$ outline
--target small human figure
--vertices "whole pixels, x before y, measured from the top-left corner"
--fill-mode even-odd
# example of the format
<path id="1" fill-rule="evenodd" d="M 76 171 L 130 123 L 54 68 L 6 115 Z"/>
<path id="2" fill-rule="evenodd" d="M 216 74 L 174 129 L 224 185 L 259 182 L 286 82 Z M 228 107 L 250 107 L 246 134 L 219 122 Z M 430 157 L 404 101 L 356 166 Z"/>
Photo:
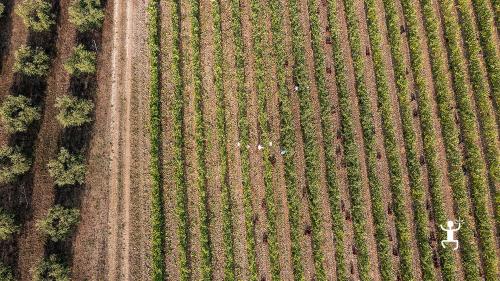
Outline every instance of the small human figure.
<path id="1" fill-rule="evenodd" d="M 262 150 L 264 147 L 263 146 L 259 144 L 257 148 L 259 149 L 257 150 Z"/>
<path id="2" fill-rule="evenodd" d="M 441 225 L 440 224 L 441 229 L 447 233 L 446 240 L 442 240 L 440 244 L 444 247 L 442 248 L 446 248 L 445 243 L 454 243 L 456 244 L 453 250 L 457 250 L 459 246 L 459 244 L 458 240 L 454 239 L 454 232 L 458 231 L 461 227 L 461 223 L 459 219 L 458 223 L 458 227 L 454 229 L 454 222 L 452 221 L 447 221 L 447 228 L 445 228 Z"/>
<path id="3" fill-rule="evenodd" d="M 280 151 L 281 156 L 282 155 L 286 154 L 286 149 L 285 151 L 284 149 Z"/>
<path id="4" fill-rule="evenodd" d="M 239 142 L 237 142 L 237 147 L 240 147 L 241 145 L 241 143 Z"/>

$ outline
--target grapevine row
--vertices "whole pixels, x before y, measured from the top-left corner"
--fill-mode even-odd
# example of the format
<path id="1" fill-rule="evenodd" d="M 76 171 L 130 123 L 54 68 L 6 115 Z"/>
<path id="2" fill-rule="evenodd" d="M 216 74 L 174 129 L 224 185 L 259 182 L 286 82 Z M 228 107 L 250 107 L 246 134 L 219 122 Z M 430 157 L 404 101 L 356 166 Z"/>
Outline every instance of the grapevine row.
<path id="1" fill-rule="evenodd" d="M 496 49 L 495 30 L 494 16 L 493 15 L 486 0 L 472 0 L 473 5 L 475 12 L 479 34 L 485 61 L 492 92 L 493 99 L 496 107 L 498 117 L 498 111 L 500 111 L 500 65 L 499 56 Z M 500 12 L 500 1 L 494 0 L 496 5 L 494 7 L 497 17 Z M 459 6 L 463 5 L 459 2 Z M 469 10 L 470 5 L 468 5 Z"/>
<path id="2" fill-rule="evenodd" d="M 426 202 L 425 190 L 422 181 L 421 169 L 419 164 L 416 140 L 416 134 L 413 127 L 412 110 L 410 102 L 410 97 L 405 70 L 406 68 L 400 42 L 401 41 L 400 22 L 394 2 L 385 0 L 384 3 L 386 18 L 386 23 L 388 30 L 394 71 L 396 82 L 399 105 L 403 128 L 403 132 L 405 143 L 405 147 L 410 184 L 411 194 L 413 201 L 414 217 L 416 229 L 416 236 L 420 257 L 420 263 L 422 270 L 422 276 L 424 280 L 431 280 L 436 278 L 432 256 L 432 250 L 428 242 L 430 237 L 429 232 L 429 217 L 425 206 Z M 449 254 L 446 259 L 446 262 L 451 262 Z"/>
<path id="3" fill-rule="evenodd" d="M 211 246 L 209 228 L 210 220 L 209 213 L 207 187 L 207 171 L 205 155 L 206 153 L 206 137 L 203 113 L 203 94 L 202 79 L 201 60 L 200 53 L 201 49 L 200 6 L 199 0 L 190 0 L 191 8 L 190 18 L 191 24 L 191 40 L 194 86 L 194 99 L 195 115 L 194 113 L 195 127 L 196 157 L 198 178 L 196 183 L 199 194 L 199 203 L 198 210 L 200 217 L 200 233 L 201 255 L 201 275 L 202 280 L 211 280 L 212 276 L 211 258 L 212 260 Z"/>
<path id="4" fill-rule="evenodd" d="M 178 233 L 180 249 L 179 257 L 180 267 L 180 276 L 181 280 L 186 281 L 190 279 L 191 274 L 191 270 L 189 262 L 189 224 L 187 200 L 187 185 L 185 176 L 184 141 L 184 97 L 184 82 L 181 76 L 183 71 L 181 48 L 180 19 L 180 4 L 178 0 L 171 0 L 171 9 L 172 13 L 171 18 L 172 31 L 173 35 L 172 41 L 173 45 L 172 54 L 173 60 L 171 69 L 174 88 L 172 108 L 173 132 L 174 145 L 173 149 L 174 161 L 174 182 L 176 190 L 176 204 L 175 211 L 178 223 Z"/>
<path id="5" fill-rule="evenodd" d="M 278 244 L 276 215 L 277 211 L 275 206 L 273 182 L 273 167 L 270 159 L 271 155 L 268 144 L 270 141 L 269 133 L 270 125 L 267 116 L 266 103 L 267 105 L 267 93 L 269 89 L 265 79 L 266 75 L 264 57 L 264 51 L 265 45 L 263 41 L 265 34 L 264 19 L 258 16 L 262 14 L 263 8 L 260 3 L 260 0 L 251 0 L 251 7 L 252 37 L 253 50 L 255 62 L 255 86 L 257 95 L 258 107 L 258 122 L 261 134 L 259 142 L 264 144 L 264 148 L 262 151 L 264 166 L 265 203 L 267 216 L 268 245 L 270 258 L 271 276 L 271 280 L 280 280 L 279 248 Z"/>
<path id="6" fill-rule="evenodd" d="M 385 65 L 381 48 L 381 40 L 380 31 L 378 26 L 377 11 L 373 0 L 365 0 L 365 7 L 367 18 L 369 39 L 371 47 L 376 81 L 376 88 L 378 99 L 378 109 L 381 116 L 382 128 L 384 143 L 389 169 L 389 183 L 392 193 L 392 201 L 395 217 L 395 221 L 400 257 L 400 275 L 403 280 L 413 280 L 414 276 L 412 265 L 411 234 L 406 215 L 402 177 L 402 172 L 399 160 L 400 154 L 396 140 L 394 125 L 392 121 L 394 116 L 392 108 L 392 104 L 389 91 L 387 78 L 385 72 Z M 357 94 L 366 94 L 366 92 L 362 92 Z M 359 100 L 365 100 L 364 97 Z"/>
<path id="7" fill-rule="evenodd" d="M 351 55 L 353 60 L 356 89 L 360 111 L 360 115 L 364 141 L 370 189 L 373 193 L 379 193 L 381 189 L 376 167 L 375 132 L 371 107 L 370 100 L 365 83 L 364 67 L 364 63 L 362 55 L 359 34 L 359 25 L 353 1 L 349 0 L 344 0 L 347 20 L 349 41 L 351 46 Z M 394 170 L 397 163 L 392 158 L 390 147 L 388 147 L 390 139 L 386 136 L 384 139 L 388 157 L 390 176 L 391 180 L 390 184 L 392 189 L 393 196 L 393 200 L 396 201 L 399 195 L 400 187 L 397 181 L 400 175 L 395 174 Z M 396 211 L 396 226 L 399 239 L 404 238 L 400 247 L 402 250 L 402 266 L 407 268 L 408 261 L 405 257 L 406 237 L 402 231 L 405 227 L 405 219 L 400 217 Z M 390 258 L 387 253 L 387 243 L 383 237 L 378 243 L 377 246 L 383 263 L 390 263 Z M 377 220 L 381 220 L 383 213 L 379 212 L 382 207 L 382 201 L 374 203 L 377 213 L 374 217 L 377 228 Z M 389 265 L 386 265 L 380 269 L 383 274 L 390 276 L 388 272 L 383 272 L 390 269 Z M 401 272 L 410 275 L 412 270 Z M 384 134 L 387 135 L 387 129 L 384 124 Z M 380 233 L 379 236 L 386 235 L 385 233 Z M 398 208 L 397 203 L 394 208 Z M 387 258 L 387 261 L 382 260 Z"/>
<path id="8" fill-rule="evenodd" d="M 232 212 L 231 190 L 228 182 L 229 178 L 227 142 L 227 138 L 225 105 L 225 99 L 223 83 L 224 70 L 223 72 L 224 54 L 222 44 L 222 32 L 220 2 L 218 0 L 212 2 L 212 15 L 214 27 L 215 58 L 214 75 L 215 92 L 217 103 L 216 121 L 217 127 L 218 142 L 220 161 L 220 167 L 222 198 L 223 226 L 223 238 L 225 259 L 224 272 L 224 280 L 232 281 L 236 280 L 235 273 L 235 264 L 233 236 L 232 237 L 233 227 L 232 223 L 233 219 Z"/>
<path id="9" fill-rule="evenodd" d="M 326 276 L 323 265 L 324 255 L 321 247 L 322 241 L 322 225 L 321 218 L 322 208 L 320 203 L 319 160 L 318 144 L 316 138 L 316 130 L 314 126 L 313 107 L 312 109 L 310 87 L 306 68 L 304 42 L 304 36 L 300 21 L 300 17 L 301 11 L 296 0 L 290 0 L 288 3 L 288 11 L 290 16 L 292 35 L 292 49 L 294 60 L 293 74 L 296 92 L 299 98 L 300 118 L 300 122 L 303 134 L 304 143 L 305 169 L 306 182 L 308 189 L 309 205 L 309 209 L 311 217 L 312 237 L 312 248 L 315 267 L 315 276 L 317 280 L 326 280 Z"/>
<path id="10" fill-rule="evenodd" d="M 472 201 L 474 204 L 474 213 L 479 236 L 479 243 L 481 247 L 486 280 L 495 280 L 498 275 L 498 262 L 495 249 L 495 240 L 491 226 L 490 214 L 488 214 L 486 194 L 488 187 L 487 181 L 485 177 L 486 172 L 479 145 L 479 133 L 476 122 L 476 116 L 470 100 L 468 82 L 464 62 L 460 47 L 459 30 L 458 22 L 454 19 L 451 2 L 447 0 L 441 0 L 440 5 L 444 20 L 444 35 L 447 40 L 448 54 L 450 67 L 452 74 L 453 87 L 455 95 L 465 148 L 465 166 L 469 176 Z"/>
<path id="11" fill-rule="evenodd" d="M 346 272 L 344 250 L 345 252 L 344 241 L 344 227 L 343 217 L 341 211 L 341 203 L 339 187 L 337 180 L 334 142 L 331 97 L 326 86 L 325 69 L 325 55 L 321 45 L 323 41 L 321 35 L 318 11 L 318 5 L 316 0 L 310 0 L 308 3 L 308 9 L 311 35 L 315 74 L 315 79 L 319 98 L 321 125 L 326 168 L 326 180 L 332 219 L 332 229 L 334 234 L 336 266 L 337 279 L 346 280 Z"/>
<path id="12" fill-rule="evenodd" d="M 245 64 L 244 55 L 244 47 L 242 33 L 242 26 L 240 10 L 240 0 L 231 0 L 232 27 L 235 50 L 235 56 L 237 83 L 238 115 L 239 138 L 240 146 L 241 164 L 244 204 L 246 236 L 246 247 L 248 260 L 249 274 L 248 280 L 255 281 L 259 278 L 257 277 L 255 228 L 253 220 L 252 196 L 252 191 L 250 179 L 250 174 L 249 151 L 248 147 L 249 143 L 249 125 L 247 115 L 248 98 L 245 86 L 246 78 L 244 68 Z"/>
<path id="13" fill-rule="evenodd" d="M 301 257 L 302 257 L 300 242 L 301 240 L 301 234 L 300 223 L 301 219 L 300 200 L 297 185 L 297 177 L 295 167 L 295 163 L 296 137 L 294 129 L 293 118 L 286 80 L 286 71 L 285 67 L 286 55 L 284 44 L 284 38 L 282 33 L 283 27 L 283 8 L 279 0 L 269 0 L 271 11 L 271 29 L 273 37 L 273 48 L 276 67 L 279 99 L 280 125 L 280 138 L 281 148 L 286 152 L 283 156 L 284 163 L 285 181 L 287 189 L 287 198 L 289 213 L 291 247 L 292 261 L 294 280 L 299 281 L 304 280 L 304 270 Z"/>
<path id="14" fill-rule="evenodd" d="M 467 50 L 467 54 L 469 74 L 476 103 L 478 117 L 481 127 L 481 133 L 485 152 L 485 156 L 487 161 L 489 178 L 493 186 L 500 184 L 500 166 L 499 159 L 500 155 L 498 149 L 498 135 L 497 126 L 495 121 L 494 110 L 491 105 L 489 99 L 489 89 L 487 83 L 483 77 L 483 72 L 481 68 L 481 48 L 477 38 L 477 34 L 473 27 L 474 21 L 470 12 L 469 7 L 470 1 L 458 0 L 457 2 L 462 24 L 461 25 L 465 46 Z M 500 213 L 496 212 L 496 217 L 497 223 L 500 222 Z M 495 198 L 495 193 L 493 191 L 492 198 Z"/>
<path id="15" fill-rule="evenodd" d="M 429 189 L 431 197 L 433 216 L 438 225 L 444 225 L 446 221 L 446 214 L 444 208 L 442 189 L 442 175 L 438 164 L 436 142 L 435 136 L 437 132 L 434 127 L 434 123 L 431 106 L 431 99 L 427 83 L 424 76 L 424 69 L 421 45 L 421 39 L 418 30 L 418 21 L 414 5 L 411 1 L 402 1 L 404 16 L 407 27 L 409 49 L 412 72 L 415 83 L 416 97 L 419 110 L 420 127 L 422 132 L 423 150 L 427 168 L 428 176 Z M 453 257 L 450 250 L 439 247 L 439 251 L 443 279 L 448 281 L 455 280 L 455 269 Z M 387 14 L 391 14 L 394 8 L 386 8 L 392 3 L 388 1 L 389 3 L 385 4 Z M 444 233 L 439 231 L 438 236 L 438 241 L 445 240 Z M 393 57 L 401 56 L 396 53 Z"/>
<path id="16" fill-rule="evenodd" d="M 445 71 L 444 51 L 439 38 L 439 22 L 431 0 L 424 0 L 420 3 L 422 8 L 425 30 L 427 35 L 432 74 L 434 81 L 435 94 L 438 107 L 438 113 L 441 125 L 441 131 L 444 142 L 448 167 L 448 176 L 452 189 L 458 217 L 464 221 L 459 236 L 461 243 L 463 266 L 467 280 L 477 280 L 479 273 L 478 265 L 479 261 L 478 249 L 473 232 L 473 219 L 471 216 L 471 207 L 468 201 L 468 193 L 466 188 L 465 179 L 462 168 L 463 159 L 459 147 L 459 133 L 454 118 L 451 102 L 453 99 L 449 88 Z M 415 5 L 414 1 L 402 0 L 409 3 L 404 4 L 406 14 L 408 9 Z"/>
<path id="17" fill-rule="evenodd" d="M 159 25 L 160 19 L 159 0 L 154 0 L 149 3 L 148 10 L 149 37 L 148 42 L 150 54 L 150 136 L 151 147 L 150 154 L 151 159 L 150 167 L 152 198 L 151 222 L 152 226 L 152 280 L 159 281 L 165 279 L 164 254 L 165 235 L 164 230 L 165 223 L 163 210 L 161 169 L 160 152 L 161 140 L 160 142 L 161 132 L 160 93 L 160 65 L 159 61 L 160 51 Z"/>

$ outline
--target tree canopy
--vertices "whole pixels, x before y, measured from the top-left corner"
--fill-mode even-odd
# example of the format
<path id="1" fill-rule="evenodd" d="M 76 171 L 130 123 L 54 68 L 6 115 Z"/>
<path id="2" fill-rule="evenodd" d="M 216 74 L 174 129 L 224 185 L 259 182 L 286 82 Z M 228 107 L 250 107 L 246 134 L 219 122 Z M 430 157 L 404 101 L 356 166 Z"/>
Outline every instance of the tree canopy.
<path id="1" fill-rule="evenodd" d="M 70 22 L 74 24 L 80 32 L 85 32 L 101 28 L 105 15 L 100 0 L 73 0 L 70 5 L 69 12 Z"/>
<path id="2" fill-rule="evenodd" d="M 19 176 L 24 174 L 30 169 L 31 163 L 26 156 L 25 156 L 16 149 L 11 147 L 5 146 L 0 148 L 0 184 L 4 184 L 13 183 L 17 178 Z"/>
<path id="3" fill-rule="evenodd" d="M 78 77 L 87 74 L 94 74 L 96 71 L 96 52 L 87 50 L 81 43 L 75 48 L 71 57 L 65 62 L 64 67 L 69 74 Z"/>
<path id="4" fill-rule="evenodd" d="M 43 77 L 47 75 L 50 67 L 50 60 L 48 56 L 44 50 L 38 47 L 34 48 L 28 46 L 22 45 L 16 52 L 15 56 L 14 71 L 28 76 L 35 77 Z"/>
<path id="5" fill-rule="evenodd" d="M 2 209 L 0 209 L 0 241 L 10 239 L 13 235 L 19 231 L 19 226 L 15 223 L 14 216 L 8 213 Z M 2 280 L 1 277 L 0 280 Z"/>
<path id="6" fill-rule="evenodd" d="M 52 255 L 47 258 L 41 261 L 35 268 L 33 272 L 33 281 L 70 281 L 70 276 L 69 278 L 70 273 L 69 268 L 65 264 L 64 265 L 56 255 Z"/>
<path id="7" fill-rule="evenodd" d="M 55 107 L 59 109 L 59 113 L 56 117 L 57 119 L 63 127 L 67 127 L 80 126 L 87 123 L 91 122 L 91 114 L 94 107 L 92 101 L 71 96 L 67 95 L 57 98 Z"/>
<path id="8" fill-rule="evenodd" d="M 79 210 L 67 208 L 57 205 L 50 209 L 49 210 L 47 216 L 43 219 L 39 220 L 37 224 L 38 229 L 50 238 L 54 242 L 65 240 L 71 233 L 74 229 L 79 220 Z"/>
<path id="9" fill-rule="evenodd" d="M 9 133 L 25 132 L 31 124 L 35 121 L 40 119 L 40 114 L 38 108 L 31 105 L 31 100 L 24 96 L 14 96 L 10 95 L 5 98 L 4 102 L 0 106 L 0 121 Z"/>
<path id="10" fill-rule="evenodd" d="M 80 184 L 84 183 L 86 170 L 86 166 L 82 155 L 72 155 L 66 148 L 61 148 L 61 149 L 56 159 L 52 160 L 48 163 L 48 167 L 49 173 L 54 179 L 56 185 L 60 187 L 68 185 Z"/>
<path id="11" fill-rule="evenodd" d="M 51 11 L 52 8 L 51 3 L 45 0 L 25 0 L 16 7 L 16 13 L 22 18 L 25 25 L 31 30 L 36 32 L 47 31 L 55 24 L 55 19 L 54 15 Z"/>

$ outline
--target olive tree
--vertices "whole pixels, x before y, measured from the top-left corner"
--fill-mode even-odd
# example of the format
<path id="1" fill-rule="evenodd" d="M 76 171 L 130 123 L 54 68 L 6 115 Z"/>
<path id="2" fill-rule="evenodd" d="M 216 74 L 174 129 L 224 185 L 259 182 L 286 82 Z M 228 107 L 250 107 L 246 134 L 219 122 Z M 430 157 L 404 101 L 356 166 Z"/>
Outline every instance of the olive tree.
<path id="1" fill-rule="evenodd" d="M 56 117 L 62 126 L 66 128 L 67 127 L 80 126 L 87 123 L 91 122 L 92 119 L 90 115 L 94 107 L 92 101 L 71 96 L 66 95 L 56 99 L 55 107 L 59 109 L 59 113 Z"/>
<path id="2" fill-rule="evenodd" d="M 68 267 L 64 264 L 61 261 L 57 256 L 52 255 L 47 258 L 43 260 L 34 268 L 33 275 L 33 281 L 70 281 L 70 272 Z"/>
<path id="3" fill-rule="evenodd" d="M 0 3 L 0 18 L 1 18 L 5 10 L 5 8 L 4 4 Z"/>
<path id="4" fill-rule="evenodd" d="M 52 7 L 50 2 L 45 0 L 25 0 L 16 7 L 16 12 L 22 19 L 25 25 L 31 30 L 36 32 L 47 31 L 55 24 L 55 16 L 51 11 Z"/>
<path id="5" fill-rule="evenodd" d="M 6 130 L 10 133 L 23 132 L 27 131 L 28 127 L 35 121 L 40 119 L 40 114 L 38 108 L 31 105 L 31 100 L 23 95 L 16 96 L 8 95 L 0 106 L 0 121 L 4 126 Z"/>
<path id="6" fill-rule="evenodd" d="M 47 215 L 45 218 L 38 221 L 37 226 L 40 231 L 46 235 L 54 242 L 65 240 L 71 233 L 74 229 L 79 220 L 79 210 L 75 209 L 68 208 L 58 205 L 56 205 L 49 210 Z"/>
<path id="7" fill-rule="evenodd" d="M 19 226 L 15 223 L 14 216 L 10 214 L 9 214 L 2 209 L 0 209 L 0 241 L 6 240 L 10 239 L 13 235 L 19 231 Z"/>
<path id="8" fill-rule="evenodd" d="M 14 281 L 14 277 L 11 269 L 7 266 L 0 262 L 0 281 Z"/>
<path id="9" fill-rule="evenodd" d="M 84 183 L 86 170 L 86 166 L 82 155 L 74 155 L 70 154 L 68 150 L 62 147 L 56 159 L 52 160 L 48 163 L 48 169 L 49 173 L 54 179 L 56 185 L 60 187 L 68 185 L 80 184 Z"/>
<path id="10" fill-rule="evenodd" d="M 85 32 L 101 28 L 105 15 L 100 0 L 73 0 L 70 5 L 69 10 L 69 21 L 75 25 L 77 29 L 81 32 Z"/>
<path id="11" fill-rule="evenodd" d="M 96 52 L 87 50 L 81 43 L 75 48 L 73 53 L 71 57 L 65 62 L 64 67 L 69 74 L 77 77 L 88 74 L 94 74 L 96 71 Z"/>
<path id="12" fill-rule="evenodd" d="M 25 156 L 16 149 L 11 147 L 5 146 L 0 148 L 0 184 L 4 184 L 13 183 L 17 178 L 19 176 L 24 174 L 30 169 L 31 163 Z"/>
<path id="13" fill-rule="evenodd" d="M 50 67 L 50 61 L 49 57 L 44 50 L 38 47 L 34 48 L 27 46 L 23 45 L 16 51 L 15 56 L 14 71 L 32 77 L 43 77 L 47 75 Z"/>

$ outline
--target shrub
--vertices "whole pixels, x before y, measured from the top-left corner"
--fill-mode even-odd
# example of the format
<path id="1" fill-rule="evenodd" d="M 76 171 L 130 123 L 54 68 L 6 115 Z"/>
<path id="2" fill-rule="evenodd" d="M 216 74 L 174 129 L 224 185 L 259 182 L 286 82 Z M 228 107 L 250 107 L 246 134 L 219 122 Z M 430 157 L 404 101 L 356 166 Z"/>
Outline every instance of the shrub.
<path id="1" fill-rule="evenodd" d="M 295 164 L 296 136 L 290 98 L 289 100 L 286 76 L 286 68 L 285 63 L 287 55 L 285 51 L 284 43 L 283 24 L 283 7 L 280 1 L 273 0 L 269 2 L 270 8 L 273 55 L 274 63 L 276 66 L 276 77 L 278 89 L 280 121 L 280 147 L 288 153 L 283 154 L 284 170 L 284 174 L 289 215 L 291 250 L 294 280 L 304 280 L 304 268 L 302 260 L 301 244 L 301 239 L 302 227 L 300 223 L 302 213 L 300 203 L 300 197 L 297 184 L 297 177 Z M 338 246 L 336 253 L 340 251 Z M 337 270 L 338 274 L 342 270 Z M 336 267 L 339 268 L 339 262 Z M 337 238 L 336 242 L 340 241 Z"/>
<path id="2" fill-rule="evenodd" d="M 2 263 L 0 263 L 0 281 L 14 281 L 14 277 L 11 269 L 7 266 Z"/>
<path id="3" fill-rule="evenodd" d="M 160 122 L 161 118 L 160 107 L 160 61 L 159 63 L 160 52 L 159 23 L 160 19 L 159 0 L 151 0 L 148 9 L 149 38 L 148 42 L 150 53 L 150 124 L 150 142 L 151 146 L 150 155 L 151 157 L 150 168 L 152 200 L 151 208 L 152 240 L 152 263 L 152 280 L 157 281 L 165 280 L 165 265 L 164 261 L 165 257 L 164 249 L 165 239 L 165 228 L 164 230 L 165 221 L 163 209 L 160 151 L 161 143 L 161 126 Z"/>
<path id="4" fill-rule="evenodd" d="M 238 110 L 238 122 L 240 143 L 241 165 L 243 192 L 243 203 L 245 219 L 246 249 L 248 260 L 248 280 L 258 280 L 256 256 L 256 240 L 254 230 L 252 199 L 252 190 L 250 180 L 250 173 L 249 150 L 246 146 L 249 144 L 249 124 L 247 116 L 247 94 L 245 88 L 245 71 L 244 67 L 245 63 L 241 16 L 240 9 L 240 1 L 232 0 L 230 5 L 231 15 L 231 24 L 235 47 L 235 52 L 234 56 L 236 67 L 237 90 Z"/>
<path id="5" fill-rule="evenodd" d="M 103 10 L 101 6 L 101 0 L 73 0 L 70 5 L 68 12 L 69 12 L 69 21 L 75 25 L 77 29 L 81 32 L 85 32 L 101 28 L 105 15 Z"/>
<path id="6" fill-rule="evenodd" d="M 79 210 L 66 208 L 59 205 L 57 205 L 50 209 L 49 210 L 47 216 L 43 219 L 38 221 L 37 226 L 39 230 L 49 237 L 54 242 L 65 240 L 70 234 L 79 220 Z"/>
<path id="7" fill-rule="evenodd" d="M 71 96 L 65 95 L 56 99 L 55 107 L 59 109 L 59 113 L 56 117 L 62 126 L 66 128 L 67 127 L 80 126 L 87 123 L 93 121 L 90 115 L 94 107 L 92 101 Z"/>
<path id="8" fill-rule="evenodd" d="M 31 30 L 36 32 L 47 31 L 55 24 L 55 18 L 51 11 L 52 7 L 49 1 L 43 0 L 25 0 L 20 4 L 16 7 L 16 13 L 21 17 L 25 25 Z"/>
<path id="9" fill-rule="evenodd" d="M 70 276 L 70 271 L 68 267 L 60 261 L 61 260 L 54 255 L 51 255 L 50 257 L 40 262 L 35 268 L 33 274 L 33 281 L 69 281 L 70 279 L 69 274 Z"/>
<path id="10" fill-rule="evenodd" d="M 31 105 L 30 99 L 24 96 L 16 96 L 8 95 L 0 107 L 0 120 L 4 125 L 4 126 L 9 133 L 24 132 L 28 129 L 29 125 L 35 121 L 40 119 L 40 114 L 38 108 Z"/>
<path id="11" fill-rule="evenodd" d="M 0 209 L 0 241 L 10 239 L 13 235 L 19 231 L 19 226 L 15 223 L 13 215 L 6 213 L 4 210 Z M 1 277 L 0 280 L 2 280 Z"/>
<path id="12" fill-rule="evenodd" d="M 96 53 L 93 51 L 86 50 L 84 46 L 81 44 L 75 48 L 73 53 L 71 57 L 65 62 L 64 67 L 67 72 L 71 75 L 79 77 L 80 76 L 88 74 L 94 74 L 96 71 Z"/>
<path id="13" fill-rule="evenodd" d="M 4 4 L 0 3 L 0 18 L 1 18 L 5 10 L 5 8 Z"/>
<path id="14" fill-rule="evenodd" d="M 80 184 L 84 183 L 86 170 L 86 165 L 85 165 L 83 156 L 79 155 L 73 155 L 69 153 L 69 151 L 62 147 L 56 159 L 53 160 L 48 163 L 49 174 L 54 178 L 56 185 L 60 187 L 68 185 Z"/>
<path id="15" fill-rule="evenodd" d="M 14 71 L 32 77 L 43 77 L 47 75 L 49 70 L 50 65 L 50 61 L 49 57 L 43 49 L 37 47 L 33 48 L 29 46 L 22 45 L 17 51 L 15 55 Z"/>
<path id="16" fill-rule="evenodd" d="M 30 169 L 31 163 L 23 154 L 19 152 L 15 148 L 5 146 L 0 148 L 0 184 L 4 184 L 13 183 L 17 177 L 26 173 Z"/>

